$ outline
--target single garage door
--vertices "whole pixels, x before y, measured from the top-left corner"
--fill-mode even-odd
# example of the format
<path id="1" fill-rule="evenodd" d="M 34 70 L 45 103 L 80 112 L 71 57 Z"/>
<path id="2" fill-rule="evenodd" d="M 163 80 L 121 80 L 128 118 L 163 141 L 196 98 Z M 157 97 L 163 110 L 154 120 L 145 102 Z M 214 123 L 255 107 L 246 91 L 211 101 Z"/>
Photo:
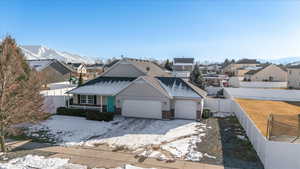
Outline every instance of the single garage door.
<path id="1" fill-rule="evenodd" d="M 185 100 L 179 100 L 175 101 L 175 118 L 188 119 L 196 119 L 197 103 L 195 101 Z"/>
<path id="2" fill-rule="evenodd" d="M 157 101 L 147 100 L 124 100 L 122 107 L 122 115 L 125 116 L 131 117 L 150 118 L 161 119 L 162 117 L 162 107 L 161 102 Z"/>

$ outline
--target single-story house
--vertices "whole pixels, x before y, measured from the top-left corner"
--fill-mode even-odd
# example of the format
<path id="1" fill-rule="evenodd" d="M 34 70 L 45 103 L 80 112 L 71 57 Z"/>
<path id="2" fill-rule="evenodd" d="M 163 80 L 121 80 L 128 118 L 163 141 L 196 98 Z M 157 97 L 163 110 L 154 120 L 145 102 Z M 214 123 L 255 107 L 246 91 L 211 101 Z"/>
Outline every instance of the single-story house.
<path id="1" fill-rule="evenodd" d="M 134 117 L 160 119 L 171 119 L 175 118 L 184 119 L 195 119 L 199 120 L 201 117 L 204 101 L 203 101 L 206 96 L 206 92 L 186 81 L 180 78 L 174 77 L 163 77 L 141 76 L 136 78 L 130 77 L 109 77 L 101 76 L 88 82 L 83 85 L 68 92 L 69 94 L 73 94 L 73 102 L 69 105 L 71 108 L 75 108 L 98 109 L 103 112 L 112 112 L 122 114 L 123 116 Z"/>
<path id="2" fill-rule="evenodd" d="M 245 72 L 244 79 L 247 81 L 269 81 L 282 82 L 286 82 L 287 80 L 287 72 L 286 68 L 272 64 L 268 64 L 266 65 L 262 65 L 261 68 L 255 70 L 251 70 L 246 73 Z"/>
<path id="3" fill-rule="evenodd" d="M 72 94 L 72 101 L 69 106 L 73 108 L 98 109 L 102 112 L 112 112 L 120 114 L 124 116 L 145 118 L 164 119 L 182 118 L 183 119 L 200 119 L 203 107 L 203 100 L 206 96 L 206 92 L 181 78 L 173 77 L 156 64 L 150 61 L 135 59 L 124 58 L 116 63 L 98 77 L 85 83 L 81 86 L 66 93 Z"/>

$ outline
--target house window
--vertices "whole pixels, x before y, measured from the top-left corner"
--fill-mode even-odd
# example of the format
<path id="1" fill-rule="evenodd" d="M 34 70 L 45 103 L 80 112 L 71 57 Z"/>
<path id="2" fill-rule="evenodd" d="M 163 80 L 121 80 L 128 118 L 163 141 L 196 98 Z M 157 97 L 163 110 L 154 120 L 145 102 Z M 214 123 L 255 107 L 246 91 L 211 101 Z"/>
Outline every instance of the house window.
<path id="1" fill-rule="evenodd" d="M 86 104 L 86 95 L 80 95 L 80 104 Z"/>
<path id="2" fill-rule="evenodd" d="M 94 96 L 90 95 L 88 95 L 87 99 L 87 103 L 90 104 L 94 104 Z"/>
<path id="3" fill-rule="evenodd" d="M 80 95 L 80 104 L 94 104 L 94 96 L 92 95 Z"/>
<path id="4" fill-rule="evenodd" d="M 289 70 L 289 74 L 292 74 L 292 70 Z"/>

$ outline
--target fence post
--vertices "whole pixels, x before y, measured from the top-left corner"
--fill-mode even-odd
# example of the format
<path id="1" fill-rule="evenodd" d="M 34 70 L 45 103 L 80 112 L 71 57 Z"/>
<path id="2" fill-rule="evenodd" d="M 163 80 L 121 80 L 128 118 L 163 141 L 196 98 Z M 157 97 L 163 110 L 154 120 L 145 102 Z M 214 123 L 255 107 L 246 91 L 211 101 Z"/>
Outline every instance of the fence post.
<path id="1" fill-rule="evenodd" d="M 274 115 L 270 114 L 268 119 L 267 128 L 267 139 L 270 140 L 270 136 L 272 128 L 273 122 L 273 116 Z"/>
<path id="2" fill-rule="evenodd" d="M 298 134 L 297 136 L 299 139 L 300 135 L 300 114 L 298 114 Z"/>

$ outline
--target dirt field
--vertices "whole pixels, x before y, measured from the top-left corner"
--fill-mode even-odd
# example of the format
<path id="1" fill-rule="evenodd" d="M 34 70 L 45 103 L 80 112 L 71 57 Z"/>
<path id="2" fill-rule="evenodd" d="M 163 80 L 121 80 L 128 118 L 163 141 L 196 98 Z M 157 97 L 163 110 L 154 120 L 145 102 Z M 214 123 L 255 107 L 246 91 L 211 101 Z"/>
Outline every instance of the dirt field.
<path id="1" fill-rule="evenodd" d="M 250 117 L 255 123 L 257 127 L 261 130 L 262 134 L 266 136 L 267 134 L 267 128 L 268 118 L 271 113 L 277 115 L 295 115 L 300 114 L 300 102 L 295 102 L 275 101 L 260 100 L 244 99 L 235 99 L 248 114 Z"/>

